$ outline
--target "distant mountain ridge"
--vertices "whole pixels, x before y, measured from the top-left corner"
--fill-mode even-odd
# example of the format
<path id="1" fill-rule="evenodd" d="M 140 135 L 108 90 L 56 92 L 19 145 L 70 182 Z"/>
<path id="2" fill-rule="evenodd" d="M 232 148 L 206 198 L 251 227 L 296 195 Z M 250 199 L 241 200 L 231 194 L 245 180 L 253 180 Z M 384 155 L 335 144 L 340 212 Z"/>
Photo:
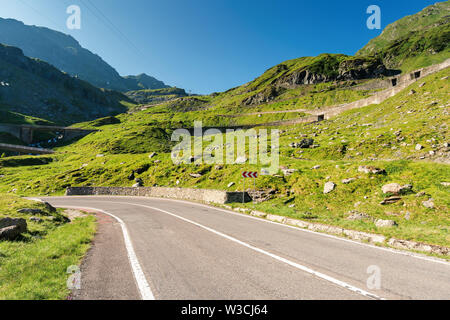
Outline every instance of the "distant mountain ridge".
<path id="1" fill-rule="evenodd" d="M 6 19 L 0 18 L 0 43 L 20 48 L 26 56 L 42 60 L 71 75 L 86 81 L 97 87 L 125 92 L 134 90 L 149 89 L 159 89 L 168 87 L 163 82 L 145 74 L 134 76 L 121 77 L 117 71 L 107 63 L 99 56 L 84 48 L 72 37 L 63 33 L 43 27 L 30 26 L 13 19 Z"/>
<path id="2" fill-rule="evenodd" d="M 73 77 L 59 70 L 46 62 L 24 56 L 21 49 L 0 44 L 0 111 L 11 111 L 26 115 L 37 117 L 61 124 L 70 124 L 125 112 L 131 101 L 124 95 L 118 92 L 98 88 L 85 81 Z"/>

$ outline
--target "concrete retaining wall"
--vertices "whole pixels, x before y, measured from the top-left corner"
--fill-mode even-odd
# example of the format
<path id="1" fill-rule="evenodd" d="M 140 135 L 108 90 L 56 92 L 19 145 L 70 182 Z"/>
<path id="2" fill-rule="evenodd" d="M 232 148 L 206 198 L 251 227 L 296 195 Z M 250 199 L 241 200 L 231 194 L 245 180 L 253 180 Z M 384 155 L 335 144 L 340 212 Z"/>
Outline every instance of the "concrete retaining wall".
<path id="1" fill-rule="evenodd" d="M 66 189 L 66 196 L 101 195 L 134 196 L 154 197 L 180 199 L 216 203 L 221 204 L 237 202 L 242 202 L 243 198 L 243 192 L 230 192 L 218 190 L 202 189 L 176 188 L 154 187 L 142 187 L 138 188 L 128 187 L 70 187 Z M 253 199 L 245 192 L 244 197 L 245 202 L 249 202 Z"/>

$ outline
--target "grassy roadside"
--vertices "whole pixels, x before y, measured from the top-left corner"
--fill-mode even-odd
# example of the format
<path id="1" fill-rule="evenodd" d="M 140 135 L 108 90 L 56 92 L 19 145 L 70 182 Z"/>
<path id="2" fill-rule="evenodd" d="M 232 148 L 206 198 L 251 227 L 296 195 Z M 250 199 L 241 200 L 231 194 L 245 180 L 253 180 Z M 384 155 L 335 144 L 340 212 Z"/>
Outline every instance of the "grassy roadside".
<path id="1" fill-rule="evenodd" d="M 82 258 L 88 249 L 96 229 L 94 216 L 76 219 L 68 224 L 60 212 L 50 214 L 43 204 L 11 195 L 0 194 L 0 218 L 6 217 L 23 218 L 27 220 L 28 231 L 14 241 L 0 241 L 0 300 L 56 300 L 65 299 L 70 293 L 66 284 L 68 278 L 67 267 L 74 265 L 79 265 Z M 34 215 L 42 219 L 40 223 L 30 221 L 30 215 L 22 214 L 16 211 L 22 208 L 31 208 L 44 210 L 42 215 Z"/>

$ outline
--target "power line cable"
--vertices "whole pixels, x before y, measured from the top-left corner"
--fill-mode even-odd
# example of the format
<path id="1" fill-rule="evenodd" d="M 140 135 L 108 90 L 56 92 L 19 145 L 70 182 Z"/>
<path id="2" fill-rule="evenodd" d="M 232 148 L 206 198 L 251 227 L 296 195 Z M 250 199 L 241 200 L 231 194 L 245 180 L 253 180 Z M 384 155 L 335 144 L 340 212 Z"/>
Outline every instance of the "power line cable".
<path id="1" fill-rule="evenodd" d="M 95 11 L 84 2 L 84 0 L 79 0 L 85 5 L 83 6 L 87 7 L 90 12 L 97 17 L 97 19 L 110 29 L 120 40 L 124 41 L 134 49 L 136 51 L 132 51 L 135 53 L 143 58 L 144 58 L 144 56 L 137 46 L 118 28 L 113 24 L 109 18 L 96 6 L 89 0 L 87 0 L 89 3 L 96 11 Z"/>
<path id="2" fill-rule="evenodd" d="M 41 12 L 34 7 L 29 4 L 23 0 L 19 0 L 21 3 L 30 8 L 41 16 L 43 17 L 50 22 L 56 27 L 59 27 L 60 25 L 46 15 Z"/>

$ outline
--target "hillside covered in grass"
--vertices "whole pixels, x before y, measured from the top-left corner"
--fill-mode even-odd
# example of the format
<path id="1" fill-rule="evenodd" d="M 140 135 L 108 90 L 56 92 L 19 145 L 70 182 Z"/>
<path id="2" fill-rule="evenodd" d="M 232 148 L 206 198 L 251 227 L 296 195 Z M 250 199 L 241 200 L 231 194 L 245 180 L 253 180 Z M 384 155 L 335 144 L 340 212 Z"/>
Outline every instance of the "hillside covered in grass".
<path id="1" fill-rule="evenodd" d="M 370 41 L 365 47 L 358 51 L 357 56 L 372 56 L 381 58 L 387 67 L 392 68 L 399 68 L 403 71 L 409 71 L 441 62 L 448 58 L 450 47 L 450 1 L 444 1 L 428 7 L 418 13 L 399 20 L 387 26 L 381 35 Z"/>
<path id="2" fill-rule="evenodd" d="M 448 195 L 450 182 L 449 85 L 450 68 L 419 79 L 397 94 L 381 103 L 350 110 L 325 120 L 284 126 L 266 125 L 279 120 L 305 119 L 314 111 L 367 98 L 380 91 L 393 86 L 390 77 L 405 69 L 422 66 L 450 58 L 447 48 L 448 22 L 444 23 L 448 6 L 446 2 L 387 28 L 379 40 L 374 40 L 356 56 L 337 54 L 323 54 L 316 57 L 304 57 L 283 62 L 269 69 L 254 80 L 225 92 L 202 96 L 184 96 L 184 90 L 173 88 L 129 92 L 128 97 L 139 101 L 139 105 L 131 105 L 127 112 L 73 124 L 74 127 L 99 130 L 83 138 L 54 145 L 55 155 L 37 157 L 25 156 L 0 159 L 0 193 L 21 195 L 61 195 L 70 186 L 132 186 L 138 183 L 147 187 L 153 186 L 207 188 L 234 191 L 242 191 L 242 170 L 262 172 L 262 165 L 249 165 L 250 146 L 246 145 L 246 159 L 238 164 L 211 165 L 199 162 L 177 165 L 172 162 L 171 151 L 176 142 L 170 140 L 175 129 L 192 129 L 195 121 L 202 121 L 203 127 L 222 128 L 245 126 L 280 130 L 280 170 L 276 173 L 259 177 L 255 184 L 257 199 L 263 199 L 243 206 L 271 213 L 345 228 L 382 234 L 391 237 L 440 245 L 450 246 L 450 204 Z M 395 182 L 406 189 L 400 194 L 384 193 L 383 186 Z M 16 121 L 39 121 L 9 112 L 7 116 Z M 209 145 L 210 150 L 224 150 L 228 146 L 224 143 Z M 391 221 L 391 227 L 381 227 L 375 223 L 378 219 Z M 333 189 L 324 192 L 331 183 Z M 426 48 L 435 48 L 434 54 Z M 404 32 L 409 28 L 414 34 Z"/>
<path id="3" fill-rule="evenodd" d="M 395 237 L 443 245 L 450 244 L 449 188 L 450 176 L 448 168 L 450 150 L 448 145 L 449 101 L 448 96 L 450 71 L 447 69 L 422 79 L 383 103 L 349 111 L 329 120 L 317 123 L 281 127 L 280 152 L 281 172 L 271 176 L 263 176 L 256 181 L 256 188 L 270 195 L 265 202 L 246 205 L 256 209 L 277 214 L 364 231 L 375 232 Z M 172 163 L 170 135 L 177 125 L 186 125 L 195 120 L 213 121 L 203 111 L 153 113 L 149 110 L 117 116 L 115 121 L 85 123 L 100 130 L 72 144 L 58 148 L 55 155 L 35 158 L 53 159 L 39 164 L 27 163 L 27 157 L 7 158 L 0 162 L 0 192 L 28 195 L 62 194 L 68 186 L 132 186 L 138 177 L 145 186 L 170 186 L 220 189 L 233 191 L 241 189 L 241 170 L 260 170 L 261 167 L 247 164 L 218 166 L 202 164 L 190 165 L 176 165 Z M 380 204 L 387 196 L 381 190 L 382 186 L 389 183 L 412 185 L 412 189 L 393 204 Z M 307 138 L 314 139 L 314 147 L 305 149 L 291 147 L 292 143 Z M 375 227 L 374 219 L 392 219 L 398 226 L 390 228 Z M 333 192 L 324 195 L 324 184 L 331 181 L 337 186 Z M 383 174 L 365 173 L 362 166 L 378 168 Z M 347 219 L 356 212 L 364 214 L 365 219 L 357 220 Z M 422 204 L 428 201 L 434 203 L 431 209 Z"/>
<path id="4" fill-rule="evenodd" d="M 67 287 L 67 280 L 70 275 L 66 272 L 70 266 L 79 265 L 82 258 L 88 249 L 96 229 L 95 216 L 87 216 L 70 221 L 61 208 L 57 210 L 40 202 L 26 200 L 14 195 L 0 194 L 0 220 L 6 217 L 17 219 L 23 219 L 27 225 L 27 230 L 13 241 L 0 241 L 0 300 L 35 300 L 39 299 L 52 300 L 65 300 L 71 292 Z"/>

